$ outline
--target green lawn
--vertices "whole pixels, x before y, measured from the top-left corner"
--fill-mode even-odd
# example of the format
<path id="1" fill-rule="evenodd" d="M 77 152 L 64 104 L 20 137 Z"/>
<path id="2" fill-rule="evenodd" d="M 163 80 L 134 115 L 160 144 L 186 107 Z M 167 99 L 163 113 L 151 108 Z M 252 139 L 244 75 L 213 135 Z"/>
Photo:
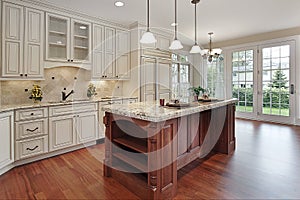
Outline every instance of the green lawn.
<path id="1" fill-rule="evenodd" d="M 273 108 L 264 107 L 263 110 L 263 114 L 273 115 L 288 116 L 289 116 L 289 109 L 285 109 Z M 249 106 L 237 106 L 236 109 L 236 111 L 241 112 L 253 112 L 253 107 Z"/>

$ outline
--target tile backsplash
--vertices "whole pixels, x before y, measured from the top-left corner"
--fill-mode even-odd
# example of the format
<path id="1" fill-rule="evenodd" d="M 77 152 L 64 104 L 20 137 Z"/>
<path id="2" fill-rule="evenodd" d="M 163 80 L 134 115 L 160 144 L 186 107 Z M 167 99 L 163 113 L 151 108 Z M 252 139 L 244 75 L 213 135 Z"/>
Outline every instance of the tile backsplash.
<path id="1" fill-rule="evenodd" d="M 32 103 L 33 100 L 29 99 L 33 85 L 33 84 L 37 84 L 41 86 L 43 93 L 43 102 L 56 101 L 60 101 L 62 97 L 62 92 L 64 88 L 66 88 L 65 92 L 68 93 L 73 89 L 76 92 L 67 99 L 87 99 L 87 90 L 89 83 L 93 83 L 96 87 L 98 97 L 113 96 L 122 96 L 122 81 L 90 81 L 90 71 L 78 68 L 72 67 L 56 67 L 58 68 L 45 69 L 45 75 L 44 73 L 45 80 L 37 81 L 25 81 L 21 80 L 13 81 L 0 81 L 0 89 L 1 105 L 11 105 L 28 103 Z M 24 90 L 28 89 L 28 91 Z"/>

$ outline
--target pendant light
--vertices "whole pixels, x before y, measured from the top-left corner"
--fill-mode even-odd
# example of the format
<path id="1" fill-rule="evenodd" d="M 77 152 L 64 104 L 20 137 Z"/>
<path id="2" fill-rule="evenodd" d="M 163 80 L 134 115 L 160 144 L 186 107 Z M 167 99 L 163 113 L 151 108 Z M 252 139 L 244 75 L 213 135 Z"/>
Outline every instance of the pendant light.
<path id="1" fill-rule="evenodd" d="M 175 37 L 169 48 L 171 50 L 178 50 L 183 48 L 183 46 L 179 40 L 178 41 L 177 34 L 177 25 L 178 27 L 177 20 L 177 0 L 175 0 L 175 25 L 174 27 Z"/>
<path id="2" fill-rule="evenodd" d="M 147 0 L 147 30 L 143 35 L 140 41 L 140 43 L 145 44 L 152 44 L 157 42 L 157 41 L 154 36 L 153 33 L 150 32 L 150 0 Z"/>
<path id="3" fill-rule="evenodd" d="M 218 48 L 214 49 L 212 49 L 212 38 L 213 32 L 209 32 L 211 33 L 208 33 L 210 39 L 209 40 L 209 49 L 204 49 L 201 54 L 202 54 L 203 58 L 207 59 L 209 62 L 212 62 L 213 58 L 218 58 L 222 52 L 222 49 Z"/>
<path id="4" fill-rule="evenodd" d="M 192 54 L 201 53 L 202 51 L 199 45 L 198 46 L 197 37 L 197 4 L 201 1 L 199 0 L 192 0 L 191 3 L 195 5 L 195 43 L 193 47 L 191 48 L 190 53 Z"/>

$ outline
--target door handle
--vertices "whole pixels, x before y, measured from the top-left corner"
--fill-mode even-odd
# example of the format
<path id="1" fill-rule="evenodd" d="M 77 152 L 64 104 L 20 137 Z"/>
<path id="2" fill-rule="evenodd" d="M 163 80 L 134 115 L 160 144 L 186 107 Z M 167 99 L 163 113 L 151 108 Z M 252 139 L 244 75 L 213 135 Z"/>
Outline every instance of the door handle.
<path id="1" fill-rule="evenodd" d="M 294 94 L 295 92 L 294 88 L 294 84 L 291 84 L 290 87 L 290 94 Z"/>

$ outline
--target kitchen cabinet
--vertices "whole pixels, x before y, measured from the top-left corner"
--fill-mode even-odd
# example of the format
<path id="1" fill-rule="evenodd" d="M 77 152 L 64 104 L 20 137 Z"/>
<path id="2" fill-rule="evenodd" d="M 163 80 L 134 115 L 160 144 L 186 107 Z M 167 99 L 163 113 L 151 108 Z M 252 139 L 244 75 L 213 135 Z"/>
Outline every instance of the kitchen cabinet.
<path id="1" fill-rule="evenodd" d="M 96 103 L 90 103 L 86 104 L 76 104 L 64 106 L 49 107 L 49 142 L 50 151 L 61 149 L 74 146 L 77 144 L 81 144 L 86 142 L 95 141 L 98 137 L 98 108 Z"/>
<path id="2" fill-rule="evenodd" d="M 74 146 L 76 143 L 76 139 L 74 121 L 75 116 L 71 115 L 64 115 L 66 116 L 50 117 L 49 120 L 49 150 L 52 151 L 68 147 Z"/>
<path id="3" fill-rule="evenodd" d="M 44 16 L 44 12 L 5 2 L 3 2 L 2 23 L 2 63 L 1 78 L 20 79 L 42 79 L 44 74 L 43 67 L 43 38 Z"/>
<path id="4" fill-rule="evenodd" d="M 45 106 L 44 108 L 36 108 L 16 110 L 15 113 L 16 118 L 15 119 L 15 151 L 16 149 L 15 156 L 15 160 L 19 160 L 46 153 L 48 152 L 48 110 Z"/>
<path id="5" fill-rule="evenodd" d="M 79 114 L 76 120 L 76 128 L 78 137 L 78 141 L 77 143 L 79 144 L 91 141 L 94 141 L 98 136 L 98 114 L 95 110 L 94 112 L 83 113 Z"/>
<path id="6" fill-rule="evenodd" d="M 130 35 L 128 31 L 117 30 L 116 35 L 116 43 L 117 47 L 116 58 L 116 77 L 118 78 L 125 79 L 129 79 L 130 77 Z"/>
<path id="7" fill-rule="evenodd" d="M 171 76 L 171 61 L 166 59 L 154 58 L 146 57 L 142 57 L 142 64 L 140 69 L 141 71 L 141 101 L 151 101 L 161 99 L 166 99 L 167 101 L 170 99 L 171 91 L 171 82 L 170 84 Z"/>
<path id="8" fill-rule="evenodd" d="M 130 79 L 130 35 L 128 31 L 116 29 L 95 24 L 93 26 L 93 60 L 92 79 Z"/>
<path id="9" fill-rule="evenodd" d="M 14 131 L 13 133 L 14 128 L 13 121 L 14 121 L 13 112 L 3 112 L 5 113 L 0 113 L 0 161 L 0 174 L 2 173 L 2 169 L 3 169 L 10 164 L 14 162 Z"/>
<path id="10" fill-rule="evenodd" d="M 85 22 L 75 19 L 54 14 L 46 13 L 46 60 L 51 61 L 67 63 L 91 63 L 91 57 L 90 53 L 91 49 L 91 23 Z"/>

